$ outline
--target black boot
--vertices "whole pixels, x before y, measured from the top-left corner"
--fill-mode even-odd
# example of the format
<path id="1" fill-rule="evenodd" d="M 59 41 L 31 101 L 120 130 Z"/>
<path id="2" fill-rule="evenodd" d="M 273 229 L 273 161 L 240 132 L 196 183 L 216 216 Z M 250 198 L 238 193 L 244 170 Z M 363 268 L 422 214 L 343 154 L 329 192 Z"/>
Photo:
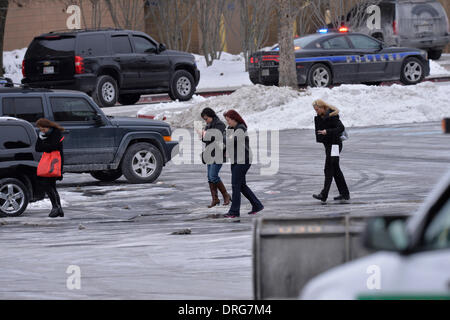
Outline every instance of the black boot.
<path id="1" fill-rule="evenodd" d="M 322 204 L 326 204 L 327 199 L 326 199 L 322 193 L 318 194 L 313 194 L 313 198 L 314 198 L 321 201 Z"/>
<path id="2" fill-rule="evenodd" d="M 48 195 L 52 204 L 52 209 L 49 215 L 50 218 L 55 218 L 60 216 L 62 217 L 65 215 L 64 214 L 61 207 L 60 202 L 59 196 L 55 188 L 50 188 L 47 193 L 48 193 Z"/>
<path id="3" fill-rule="evenodd" d="M 350 200 L 350 196 L 338 195 L 340 196 L 335 197 L 334 199 L 335 201 L 339 201 L 346 200 L 346 201 Z"/>

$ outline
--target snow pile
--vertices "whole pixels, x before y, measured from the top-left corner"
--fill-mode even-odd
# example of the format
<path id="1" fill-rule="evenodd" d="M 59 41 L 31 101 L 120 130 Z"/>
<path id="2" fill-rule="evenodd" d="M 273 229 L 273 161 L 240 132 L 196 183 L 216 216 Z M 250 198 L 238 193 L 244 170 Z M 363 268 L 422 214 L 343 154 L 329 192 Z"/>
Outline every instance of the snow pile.
<path id="1" fill-rule="evenodd" d="M 23 79 L 22 72 L 22 62 L 24 58 L 27 48 L 20 49 L 11 51 L 5 51 L 3 54 L 3 64 L 5 73 L 5 77 L 11 78 L 14 83 L 21 83 L 22 77 Z"/>
<path id="2" fill-rule="evenodd" d="M 430 76 L 431 76 L 450 75 L 450 71 L 445 68 L 445 67 L 441 65 L 437 62 L 432 60 L 430 60 Z"/>
<path id="3" fill-rule="evenodd" d="M 138 114 L 153 114 L 158 120 L 166 116 L 168 122 L 174 127 L 193 127 L 194 121 L 201 121 L 200 114 L 202 109 L 206 107 L 212 107 L 221 118 L 224 110 L 235 109 L 242 114 L 249 126 L 249 130 L 313 128 L 313 118 L 315 114 L 311 103 L 317 99 L 322 99 L 338 107 L 341 111 L 341 116 L 346 126 L 351 127 L 384 125 L 419 122 L 439 121 L 445 116 L 449 116 L 450 86 L 444 86 L 429 82 L 425 82 L 414 86 L 404 86 L 398 85 L 384 86 L 344 85 L 330 89 L 324 88 L 310 88 L 303 92 L 285 88 L 259 86 L 261 85 L 243 87 L 231 95 L 208 98 L 197 97 L 189 102 L 175 102 L 178 108 L 162 111 L 160 105 L 149 106 L 139 111 Z"/>
<path id="4" fill-rule="evenodd" d="M 194 54 L 196 60 L 197 66 L 200 71 L 200 81 L 197 90 L 216 88 L 235 88 L 244 85 L 250 85 L 252 84 L 249 78 L 248 72 L 245 71 L 245 60 L 243 54 L 239 55 L 234 55 L 224 52 L 223 52 L 219 60 L 214 60 L 211 66 L 207 67 L 204 56 L 196 55 Z"/>

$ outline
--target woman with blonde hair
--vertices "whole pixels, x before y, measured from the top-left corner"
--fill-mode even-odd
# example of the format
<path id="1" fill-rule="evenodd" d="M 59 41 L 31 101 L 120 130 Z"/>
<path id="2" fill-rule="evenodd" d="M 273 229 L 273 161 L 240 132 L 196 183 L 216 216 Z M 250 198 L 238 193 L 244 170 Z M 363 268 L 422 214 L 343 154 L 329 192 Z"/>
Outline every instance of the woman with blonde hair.
<path id="1" fill-rule="evenodd" d="M 315 133 L 317 143 L 322 143 L 325 148 L 326 159 L 324 172 L 325 176 L 324 186 L 321 192 L 312 196 L 316 199 L 319 200 L 324 204 L 326 203 L 331 185 L 334 177 L 340 195 L 333 200 L 344 202 L 350 200 L 350 193 L 344 176 L 340 168 L 340 153 L 342 152 L 343 146 L 341 137 L 345 130 L 345 128 L 339 117 L 339 109 L 319 99 L 313 102 L 313 106 L 317 114 L 314 119 L 315 123 Z"/>
<path id="2" fill-rule="evenodd" d="M 44 118 L 40 118 L 36 123 L 36 125 L 40 131 L 35 148 L 37 152 L 51 153 L 55 151 L 59 151 L 61 159 L 61 177 L 39 177 L 40 184 L 49 198 L 52 204 L 52 209 L 49 215 L 50 218 L 64 217 L 64 213 L 62 208 L 59 194 L 56 188 L 56 181 L 64 179 L 62 175 L 64 162 L 63 151 L 63 138 L 62 133 L 65 129 L 56 123 Z"/>

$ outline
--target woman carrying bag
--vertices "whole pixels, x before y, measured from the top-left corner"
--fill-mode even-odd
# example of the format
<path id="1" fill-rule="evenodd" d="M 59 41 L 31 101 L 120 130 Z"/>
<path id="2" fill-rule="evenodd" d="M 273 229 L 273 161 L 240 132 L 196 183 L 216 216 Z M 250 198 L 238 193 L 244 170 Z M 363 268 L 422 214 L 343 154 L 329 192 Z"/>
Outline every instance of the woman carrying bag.
<path id="1" fill-rule="evenodd" d="M 40 184 L 49 198 L 52 204 L 52 209 L 49 215 L 50 218 L 64 217 L 64 213 L 61 204 L 60 198 L 56 186 L 56 181 L 64 179 L 62 174 L 64 161 L 63 156 L 63 139 L 62 132 L 64 132 L 64 128 L 53 122 L 47 119 L 41 118 L 36 123 L 36 125 L 40 131 L 35 148 L 37 152 L 44 152 L 38 166 L 37 173 Z"/>
<path id="2" fill-rule="evenodd" d="M 324 204 L 326 203 L 331 185 L 334 178 L 340 194 L 333 200 L 345 202 L 350 200 L 350 193 L 344 176 L 340 168 L 340 157 L 343 147 L 342 141 L 346 138 L 345 128 L 339 117 L 339 111 L 336 107 L 332 106 L 321 100 L 317 100 L 312 103 L 317 115 L 315 117 L 315 128 L 316 142 L 324 144 L 326 158 L 324 171 L 325 175 L 324 187 L 319 194 L 314 194 L 313 198 L 319 200 Z"/>

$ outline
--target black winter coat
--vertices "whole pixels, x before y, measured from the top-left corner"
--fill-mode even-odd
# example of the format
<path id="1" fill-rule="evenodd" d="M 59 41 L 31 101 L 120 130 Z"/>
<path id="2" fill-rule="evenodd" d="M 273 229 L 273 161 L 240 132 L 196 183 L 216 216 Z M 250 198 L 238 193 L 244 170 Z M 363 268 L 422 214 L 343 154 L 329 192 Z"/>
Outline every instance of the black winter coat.
<path id="1" fill-rule="evenodd" d="M 61 155 L 61 172 L 63 172 L 64 162 L 63 147 L 63 143 L 61 140 L 63 136 L 60 130 L 52 128 L 50 132 L 46 134 L 47 138 L 42 140 L 38 135 L 35 148 L 36 152 L 45 152 L 50 153 L 54 151 L 59 151 Z M 63 179 L 62 175 L 56 180 L 61 180 Z M 56 179 L 54 178 L 42 178 L 45 179 Z"/>
<path id="2" fill-rule="evenodd" d="M 210 146 L 211 144 L 215 144 L 209 148 L 213 148 L 211 152 L 210 153 L 212 157 L 215 157 L 215 149 L 216 145 L 219 145 L 219 149 L 223 149 L 223 157 L 221 163 L 222 163 L 226 162 L 225 151 L 225 147 L 222 142 L 222 140 L 218 141 L 215 141 L 215 137 L 211 135 L 210 139 L 206 140 L 203 136 L 202 140 L 205 144 L 206 147 Z M 224 137 L 225 135 L 226 127 L 224 123 L 217 117 L 215 118 L 214 118 L 212 122 L 205 127 L 205 131 L 211 130 L 215 129 L 221 132 Z M 207 163 L 204 158 L 202 152 L 202 157 L 203 163 Z"/>
<path id="3" fill-rule="evenodd" d="M 316 141 L 325 145 L 330 145 L 335 144 L 339 145 L 342 143 L 341 136 L 345 130 L 344 126 L 340 120 L 339 115 L 339 110 L 335 109 L 330 109 L 324 117 L 318 115 L 314 118 L 315 124 L 315 129 Z M 328 134 L 324 135 L 319 135 L 318 132 L 322 130 L 326 130 Z"/>
<path id="4" fill-rule="evenodd" d="M 233 144 L 233 159 L 230 160 L 232 164 L 251 164 L 252 160 L 252 153 L 250 147 L 249 138 L 247 132 L 247 127 L 243 124 L 237 124 L 236 128 L 228 127 L 227 132 L 227 136 L 224 136 L 224 141 L 227 147 Z M 240 138 L 237 137 L 241 134 L 244 133 L 245 137 L 244 141 Z M 231 152 L 227 152 L 227 156 L 231 158 Z M 234 132 L 235 136 L 232 136 Z"/>

